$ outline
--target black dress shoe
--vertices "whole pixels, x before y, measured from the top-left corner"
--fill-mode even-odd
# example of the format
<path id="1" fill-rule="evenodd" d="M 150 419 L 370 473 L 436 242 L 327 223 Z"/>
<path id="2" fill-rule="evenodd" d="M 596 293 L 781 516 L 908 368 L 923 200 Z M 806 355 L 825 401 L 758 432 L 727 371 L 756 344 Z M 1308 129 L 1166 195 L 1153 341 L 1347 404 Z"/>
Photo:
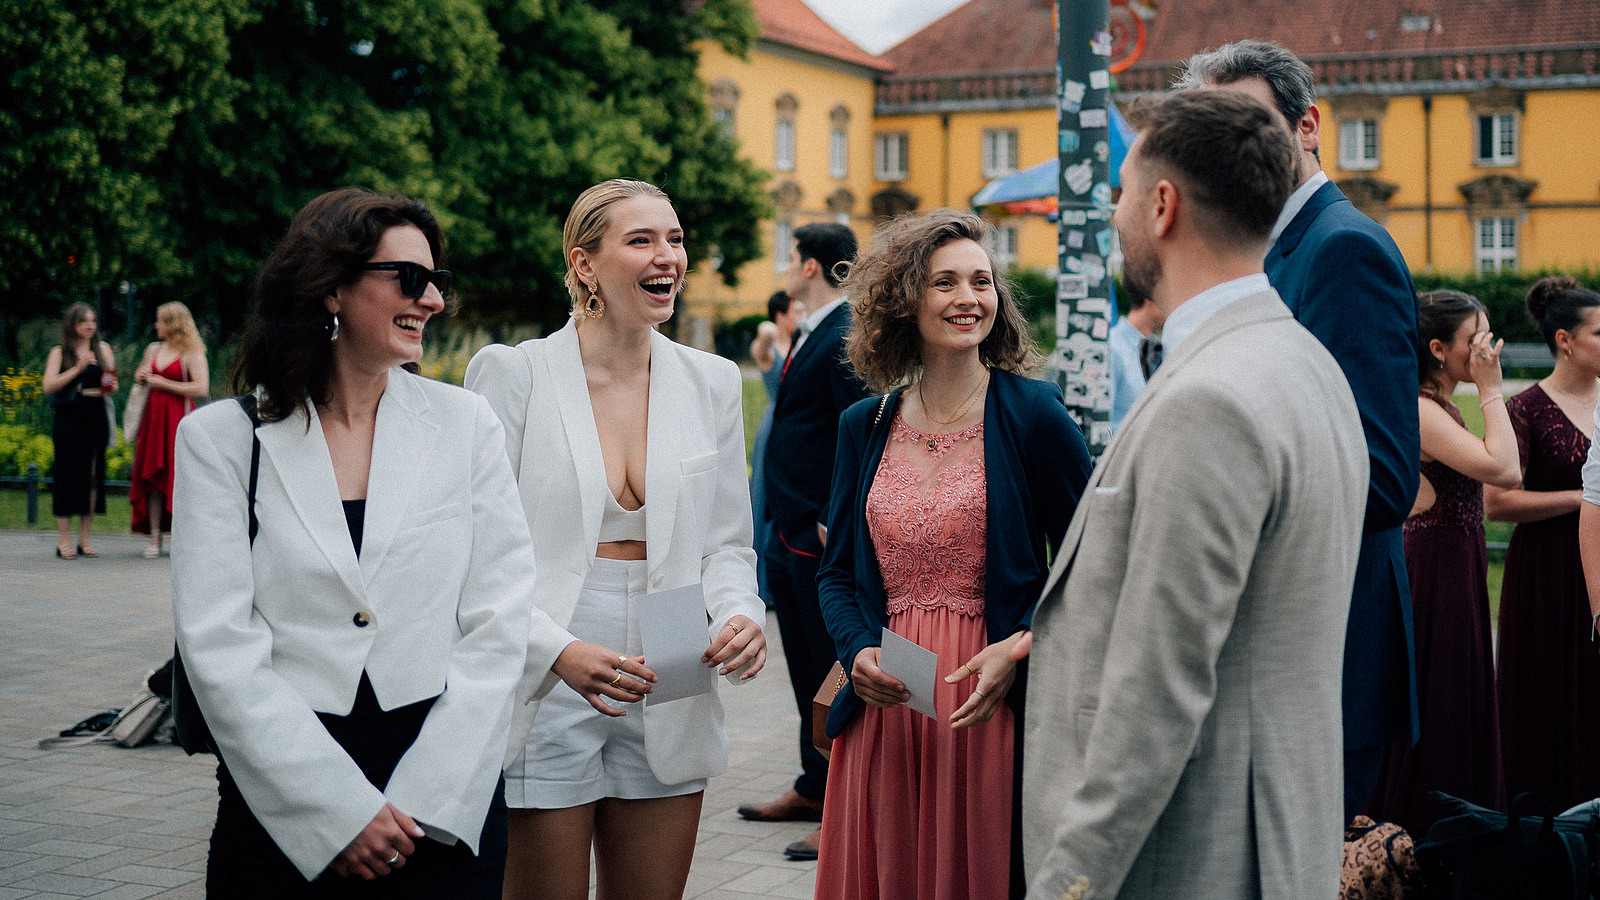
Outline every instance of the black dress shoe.
<path id="1" fill-rule="evenodd" d="M 819 829 L 805 839 L 792 843 L 785 848 L 784 854 L 786 858 L 792 861 L 813 861 L 818 860 L 821 830 Z"/>
<path id="2" fill-rule="evenodd" d="M 790 787 L 778 798 L 765 804 L 740 806 L 737 811 L 739 815 L 747 820 L 769 822 L 802 821 L 821 822 L 822 816 L 823 802 L 807 799 Z"/>

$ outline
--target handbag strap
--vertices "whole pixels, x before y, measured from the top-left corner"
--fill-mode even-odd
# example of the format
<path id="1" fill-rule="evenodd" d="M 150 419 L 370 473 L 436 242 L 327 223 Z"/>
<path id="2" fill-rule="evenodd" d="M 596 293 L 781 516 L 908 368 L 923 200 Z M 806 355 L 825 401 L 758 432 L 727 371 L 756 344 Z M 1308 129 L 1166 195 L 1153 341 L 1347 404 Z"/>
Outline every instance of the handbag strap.
<path id="1" fill-rule="evenodd" d="M 260 445 L 259 438 L 256 432 L 261 423 L 257 410 L 257 401 L 255 395 L 241 395 L 234 398 L 252 422 L 252 439 L 251 462 L 247 491 L 248 527 L 249 540 L 252 547 L 259 528 L 259 522 L 256 512 L 256 495 L 259 467 Z"/>

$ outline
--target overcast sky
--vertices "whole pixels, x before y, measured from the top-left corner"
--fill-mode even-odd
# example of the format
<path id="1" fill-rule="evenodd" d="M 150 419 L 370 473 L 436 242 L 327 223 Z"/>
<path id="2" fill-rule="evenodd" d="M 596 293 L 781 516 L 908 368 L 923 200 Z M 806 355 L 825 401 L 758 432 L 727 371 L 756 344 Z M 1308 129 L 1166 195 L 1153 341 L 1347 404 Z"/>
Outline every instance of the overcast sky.
<path id="1" fill-rule="evenodd" d="M 808 5 L 833 27 L 869 52 L 880 53 L 967 0 L 845 0 L 804 0 Z"/>

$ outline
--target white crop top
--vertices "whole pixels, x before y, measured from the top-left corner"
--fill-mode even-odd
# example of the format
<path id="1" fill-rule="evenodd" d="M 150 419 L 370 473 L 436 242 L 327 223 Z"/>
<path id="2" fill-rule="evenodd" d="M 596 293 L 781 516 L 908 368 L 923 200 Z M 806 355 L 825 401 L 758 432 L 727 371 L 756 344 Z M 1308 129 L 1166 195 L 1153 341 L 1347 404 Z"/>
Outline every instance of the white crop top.
<path id="1" fill-rule="evenodd" d="M 598 539 L 599 543 L 630 540 L 643 542 L 646 538 L 645 523 L 645 508 L 642 504 L 637 510 L 625 510 L 609 490 L 605 492 L 606 497 Z"/>

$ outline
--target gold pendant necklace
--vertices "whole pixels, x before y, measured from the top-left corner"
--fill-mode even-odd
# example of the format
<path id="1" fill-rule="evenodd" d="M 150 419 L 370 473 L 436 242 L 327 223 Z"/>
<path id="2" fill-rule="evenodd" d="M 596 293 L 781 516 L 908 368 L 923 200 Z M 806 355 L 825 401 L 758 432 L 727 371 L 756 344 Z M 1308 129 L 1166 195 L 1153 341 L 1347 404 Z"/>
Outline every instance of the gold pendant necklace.
<path id="1" fill-rule="evenodd" d="M 932 422 L 947 427 L 962 419 L 969 412 L 983 388 L 987 385 L 989 378 L 988 370 L 985 366 L 984 377 L 973 390 L 960 410 L 955 416 L 947 420 L 942 420 L 933 415 L 926 401 L 923 389 L 923 382 L 920 378 L 917 384 L 919 400 L 922 407 L 923 414 Z M 936 452 L 937 445 L 936 440 L 937 436 L 929 436 L 927 442 L 929 452 Z"/>

